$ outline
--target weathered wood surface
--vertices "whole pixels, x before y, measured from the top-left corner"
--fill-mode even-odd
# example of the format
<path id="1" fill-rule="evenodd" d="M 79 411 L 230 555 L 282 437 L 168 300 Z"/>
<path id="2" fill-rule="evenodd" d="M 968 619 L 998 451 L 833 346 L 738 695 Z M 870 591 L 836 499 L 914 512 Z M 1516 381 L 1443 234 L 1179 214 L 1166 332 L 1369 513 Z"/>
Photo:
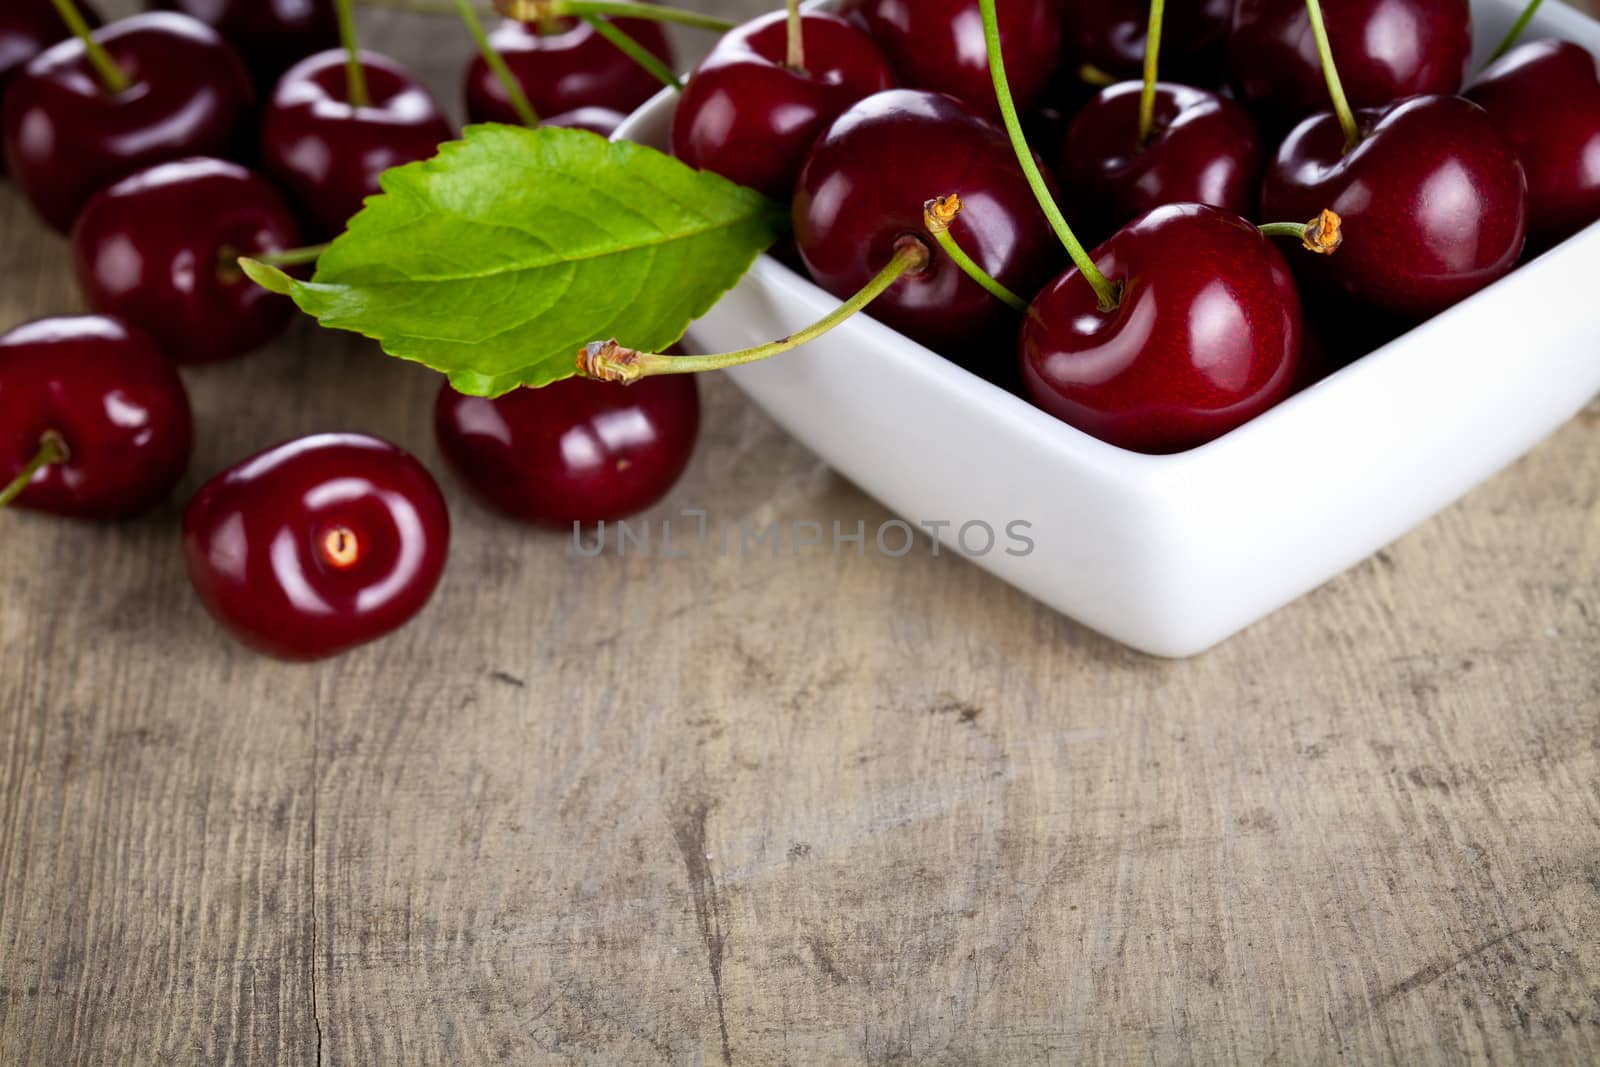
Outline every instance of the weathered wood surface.
<path id="1" fill-rule="evenodd" d="M 188 373 L 199 413 L 200 449 L 184 493 L 155 516 L 114 529 L 0 515 L 0 1064 L 198 1064 L 1251 1062 L 1600 1063 L 1600 408 L 1593 408 L 1520 463 L 1381 555 L 1196 661 L 1159 663 L 1113 646 L 947 555 L 574 560 L 568 543 L 492 517 L 445 480 L 458 525 L 448 581 L 421 619 L 394 638 L 319 667 L 284 667 L 243 652 L 215 634 L 183 579 L 176 530 L 182 498 L 209 472 L 289 434 L 352 427 L 400 440 L 439 470 L 427 419 L 436 379 L 357 342 L 302 327 L 258 358 Z M 703 505 L 715 520 L 886 519 L 719 381 L 707 383 L 707 433 L 689 475 L 656 517 Z M 45 233 L 0 189 L 0 326 L 76 306 L 61 240 Z M 460 53 L 438 54 L 417 20 L 370 18 L 373 43 L 422 62 L 446 92 Z"/>

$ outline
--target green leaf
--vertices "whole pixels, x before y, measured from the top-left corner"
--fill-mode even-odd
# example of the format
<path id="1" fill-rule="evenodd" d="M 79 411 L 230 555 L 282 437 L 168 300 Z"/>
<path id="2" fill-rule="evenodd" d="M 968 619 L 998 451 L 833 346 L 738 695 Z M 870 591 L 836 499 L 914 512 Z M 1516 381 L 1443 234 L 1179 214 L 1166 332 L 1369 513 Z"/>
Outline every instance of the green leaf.
<path id="1" fill-rule="evenodd" d="M 464 140 L 445 145 L 435 159 L 390 170 L 381 179 L 382 188 L 321 257 L 312 282 L 297 281 L 263 264 L 245 263 L 247 274 L 268 289 L 284 291 L 325 326 L 357 332 L 377 340 L 386 352 L 447 373 L 456 389 L 490 397 L 523 385 L 538 386 L 574 375 L 577 351 L 589 342 L 613 338 L 642 351 L 658 351 L 672 344 L 733 285 L 781 231 L 786 213 L 760 194 L 641 145 L 609 141 L 583 130 L 483 125 L 467 129 Z"/>

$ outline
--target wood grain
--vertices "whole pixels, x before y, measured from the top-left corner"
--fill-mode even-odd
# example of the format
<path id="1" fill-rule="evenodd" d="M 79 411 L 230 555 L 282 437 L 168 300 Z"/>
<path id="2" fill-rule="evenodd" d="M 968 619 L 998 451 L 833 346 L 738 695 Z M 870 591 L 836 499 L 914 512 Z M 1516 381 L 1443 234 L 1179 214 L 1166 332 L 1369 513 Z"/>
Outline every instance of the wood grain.
<path id="1" fill-rule="evenodd" d="M 299 327 L 268 353 L 187 374 L 199 414 L 200 448 L 186 486 L 159 513 L 119 528 L 0 516 L 0 1064 L 926 1063 L 1600 1063 L 1600 408 L 1591 408 L 1527 458 L 1388 550 L 1198 660 L 1157 663 L 1097 638 L 946 554 L 677 559 L 577 558 L 567 540 L 494 518 L 446 479 L 457 535 L 446 583 L 420 620 L 388 641 L 312 668 L 268 663 L 219 637 L 189 593 L 176 543 L 181 501 L 210 473 L 286 435 L 351 427 L 396 439 L 443 473 L 428 425 L 435 379 L 351 339 Z M 714 521 L 883 521 L 884 510 L 824 468 L 720 381 L 708 381 L 705 439 L 686 479 L 654 517 L 703 506 Z M 0 326 L 76 307 L 64 249 L 0 189 Z M 418 64 L 450 100 L 463 51 L 412 17 L 373 18 L 369 40 Z"/>

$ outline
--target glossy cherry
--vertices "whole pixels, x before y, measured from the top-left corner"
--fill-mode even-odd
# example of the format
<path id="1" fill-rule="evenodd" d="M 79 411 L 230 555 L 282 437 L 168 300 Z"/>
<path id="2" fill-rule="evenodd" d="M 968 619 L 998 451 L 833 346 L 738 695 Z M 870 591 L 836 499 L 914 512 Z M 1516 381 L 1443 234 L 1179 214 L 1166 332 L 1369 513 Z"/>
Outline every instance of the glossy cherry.
<path id="1" fill-rule="evenodd" d="M 1484 110 L 1457 96 L 1414 97 L 1386 108 L 1361 110 L 1355 114 L 1363 139 L 1347 153 L 1340 125 L 1331 112 L 1305 120 L 1291 133 L 1268 168 L 1262 195 L 1262 215 L 1271 219 L 1300 220 L 1329 207 L 1343 218 L 1344 243 L 1336 255 L 1306 263 L 1307 275 L 1331 283 L 1366 305 L 1411 318 L 1423 318 L 1455 303 L 1511 270 L 1521 253 L 1527 226 L 1527 193 L 1521 165 Z"/>
<path id="2" fill-rule="evenodd" d="M 818 284 L 843 299 L 857 292 L 889 263 L 902 236 L 924 234 L 923 213 L 926 200 L 956 193 L 966 205 L 949 230 L 960 247 L 988 273 L 1015 292 L 1032 293 L 1056 269 L 1062 254 L 1002 130 L 942 93 L 892 89 L 865 99 L 844 112 L 813 146 L 800 173 L 793 203 L 794 235 L 805 267 Z M 871 304 L 869 314 L 915 340 L 952 355 L 999 327 L 1010 333 L 1016 313 L 989 294 L 941 253 L 921 272 L 901 278 Z"/>
<path id="3" fill-rule="evenodd" d="M 548 32 L 541 25 L 505 19 L 489 34 L 490 42 L 521 85 L 535 111 L 546 121 L 578 108 L 599 107 L 627 115 L 662 88 L 654 76 L 604 38 L 589 23 L 568 17 L 554 20 Z M 472 60 L 466 75 L 465 96 L 470 121 L 521 124 L 502 84 L 480 55 Z M 614 20 L 616 27 L 670 67 L 674 65 L 673 51 L 660 22 L 627 18 Z"/>
<path id="4" fill-rule="evenodd" d="M 184 546 L 190 580 L 210 614 L 245 644 L 287 661 L 324 658 L 392 632 L 415 616 L 429 600 L 444 570 L 451 528 L 444 498 L 430 473 L 408 453 L 380 439 L 356 434 L 321 434 L 286 442 L 230 468 L 204 485 L 189 503 L 184 522 Z"/>
<path id="5" fill-rule="evenodd" d="M 123 177 L 161 161 L 197 154 L 225 156 L 238 147 L 255 95 L 238 55 L 209 26 L 181 14 L 155 13 L 128 17 L 94 33 L 133 84 L 127 91 L 110 96 L 87 60 L 81 40 L 63 40 L 35 58 L 7 90 L 4 107 L 5 146 L 9 171 L 37 212 L 51 225 L 64 232 L 88 197 Z"/>
<path id="6" fill-rule="evenodd" d="M 1080 111 L 1071 124 L 1061 151 L 1058 174 L 1066 190 L 1065 200 L 1081 238 L 1094 244 L 1134 217 L 1163 204 L 1186 202 L 1209 204 L 1246 218 L 1255 218 L 1266 153 L 1254 122 L 1240 104 L 1211 92 L 1158 81 L 1150 141 L 1139 145 L 1140 82 L 1123 82 L 1103 90 Z"/>
<path id="7" fill-rule="evenodd" d="M 664 375 L 626 386 L 576 377 L 538 389 L 520 389 L 492 400 L 464 395 L 445 384 L 439 392 L 435 412 L 435 429 L 439 447 L 461 478 L 479 497 L 508 515 L 529 522 L 560 527 L 623 518 L 652 506 L 674 486 L 692 455 L 699 424 L 700 405 L 697 383 L 693 375 Z"/>
<path id="8" fill-rule="evenodd" d="M 1035 404 L 1073 426 L 1113 445 L 1146 453 L 1172 453 L 1199 446 L 1250 420 L 1286 396 L 1293 385 L 1302 344 L 1301 307 L 1289 267 L 1280 253 L 1252 224 L 1219 209 L 1198 205 L 1170 205 L 1134 220 L 1093 251 L 1095 265 L 1122 290 L 1115 310 L 1101 311 L 1095 292 L 1075 267 L 1046 286 L 1032 304 L 1021 331 L 1020 354 L 1025 388 Z"/>
<path id="9" fill-rule="evenodd" d="M 292 64 L 309 55 L 335 46 L 340 42 L 334 0 L 147 0 L 147 6 L 182 12 L 209 24 L 237 48 L 259 84 L 269 89 L 273 81 Z"/>
<path id="10" fill-rule="evenodd" d="M 1331 51 L 1350 105 L 1355 108 L 1379 107 L 1412 95 L 1455 93 L 1461 86 L 1470 57 L 1472 38 L 1470 5 L 1463 0 L 1324 0 L 1322 5 Z M 1330 107 L 1330 98 L 1304 0 L 1238 0 L 1228 41 L 1231 66 L 1240 95 L 1270 124 L 1280 129 Z"/>
<path id="11" fill-rule="evenodd" d="M 329 237 L 343 230 L 348 219 L 359 211 L 365 198 L 380 191 L 379 176 L 390 167 L 433 157 L 439 145 L 455 136 L 451 125 L 430 93 L 402 66 L 386 57 L 363 50 L 360 54 L 370 97 L 370 106 L 356 107 L 349 103 L 345 50 L 337 48 L 308 57 L 288 70 L 278 84 L 263 120 L 261 153 L 264 164 L 308 214 L 314 237 Z"/>
<path id="12" fill-rule="evenodd" d="M 1150 11 L 1150 0 L 1097 0 L 1093 4 L 1075 0 L 1056 0 L 1062 23 L 1062 48 L 1060 66 L 1069 79 L 1080 79 L 1080 70 L 1086 65 L 1118 81 L 1141 77 Z M 1161 52 L 1161 74 L 1168 79 L 1203 86 L 1217 86 L 1225 78 L 1225 49 L 1233 0 L 1168 0 L 1164 9 L 1164 28 Z"/>
<path id="13" fill-rule="evenodd" d="M 0 97 L 12 79 L 26 64 L 45 49 L 70 35 L 50 0 L 6 0 L 5 9 L 0 12 Z M 92 8 L 80 1 L 79 10 L 92 25 L 99 26 L 99 20 Z"/>
<path id="14" fill-rule="evenodd" d="M 1484 70 L 1465 95 L 1485 109 L 1521 160 L 1529 183 L 1529 244 L 1541 249 L 1557 243 L 1600 218 L 1600 69 L 1595 56 L 1572 42 L 1549 40 L 1521 45 Z"/>
<path id="15" fill-rule="evenodd" d="M 287 299 L 269 293 L 245 278 L 235 262 L 240 255 L 288 250 L 300 244 L 299 228 L 291 211 L 271 183 L 236 164 L 204 157 L 158 165 L 125 179 L 96 195 L 79 215 L 72 234 L 73 258 L 82 293 L 96 310 L 121 316 L 153 337 L 170 359 L 180 363 L 210 362 L 250 352 L 279 334 L 288 322 L 294 307 Z"/>
<path id="16" fill-rule="evenodd" d="M 788 198 L 807 150 L 833 119 L 860 99 L 893 86 L 895 80 L 886 60 L 868 35 L 852 23 L 834 15 L 815 13 L 802 15 L 805 70 L 796 70 L 786 66 L 787 15 L 779 10 L 749 22 L 725 35 L 693 74 L 676 109 L 672 131 L 672 153 L 694 167 L 709 170 L 780 200 Z"/>
<path id="17" fill-rule="evenodd" d="M 0 336 L 0 487 L 17 478 L 39 451 L 44 434 L 54 431 L 66 445 L 68 459 L 41 467 L 16 500 L 14 506 L 84 518 L 117 519 L 142 513 L 162 501 L 184 474 L 192 449 L 192 417 L 187 393 L 174 367 L 145 335 L 117 319 L 104 316 L 73 316 L 35 320 Z"/>
<path id="18" fill-rule="evenodd" d="M 843 9 L 866 25 L 904 86 L 948 93 L 987 117 L 1000 115 L 988 63 L 978 0 L 854 0 Z M 1019 110 L 1026 110 L 1045 88 L 1058 63 L 1061 32 L 1056 0 L 1007 0 L 997 5 L 1001 44 L 1012 94 Z"/>

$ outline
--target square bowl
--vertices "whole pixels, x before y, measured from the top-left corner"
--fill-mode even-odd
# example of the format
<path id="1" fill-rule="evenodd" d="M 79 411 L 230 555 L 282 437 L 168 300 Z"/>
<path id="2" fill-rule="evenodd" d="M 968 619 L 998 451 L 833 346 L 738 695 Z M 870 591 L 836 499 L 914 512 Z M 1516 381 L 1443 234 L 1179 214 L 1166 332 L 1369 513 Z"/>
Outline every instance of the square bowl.
<path id="1" fill-rule="evenodd" d="M 1492 285 L 1219 439 L 1187 452 L 1157 457 L 1121 450 L 1073 428 L 864 315 L 796 351 L 725 373 L 785 429 L 909 524 L 935 533 L 944 545 L 1051 607 L 1125 644 L 1160 657 L 1199 654 L 1383 547 L 1527 451 L 1583 408 L 1600 390 L 1600 227 L 1597 223 Z M 761 257 L 742 282 L 691 328 L 686 341 L 698 352 L 726 351 L 759 344 L 801 328 L 836 307 L 837 299 L 768 255 Z M 1600 54 L 1600 24 L 1563 5 L 1545 5 L 1524 38 L 1562 37 Z M 635 113 L 616 135 L 666 149 L 676 97 L 664 92 Z M 1520 11 L 1522 0 L 1473 0 L 1477 68 Z M 903 532 L 885 538 L 898 549 Z"/>

